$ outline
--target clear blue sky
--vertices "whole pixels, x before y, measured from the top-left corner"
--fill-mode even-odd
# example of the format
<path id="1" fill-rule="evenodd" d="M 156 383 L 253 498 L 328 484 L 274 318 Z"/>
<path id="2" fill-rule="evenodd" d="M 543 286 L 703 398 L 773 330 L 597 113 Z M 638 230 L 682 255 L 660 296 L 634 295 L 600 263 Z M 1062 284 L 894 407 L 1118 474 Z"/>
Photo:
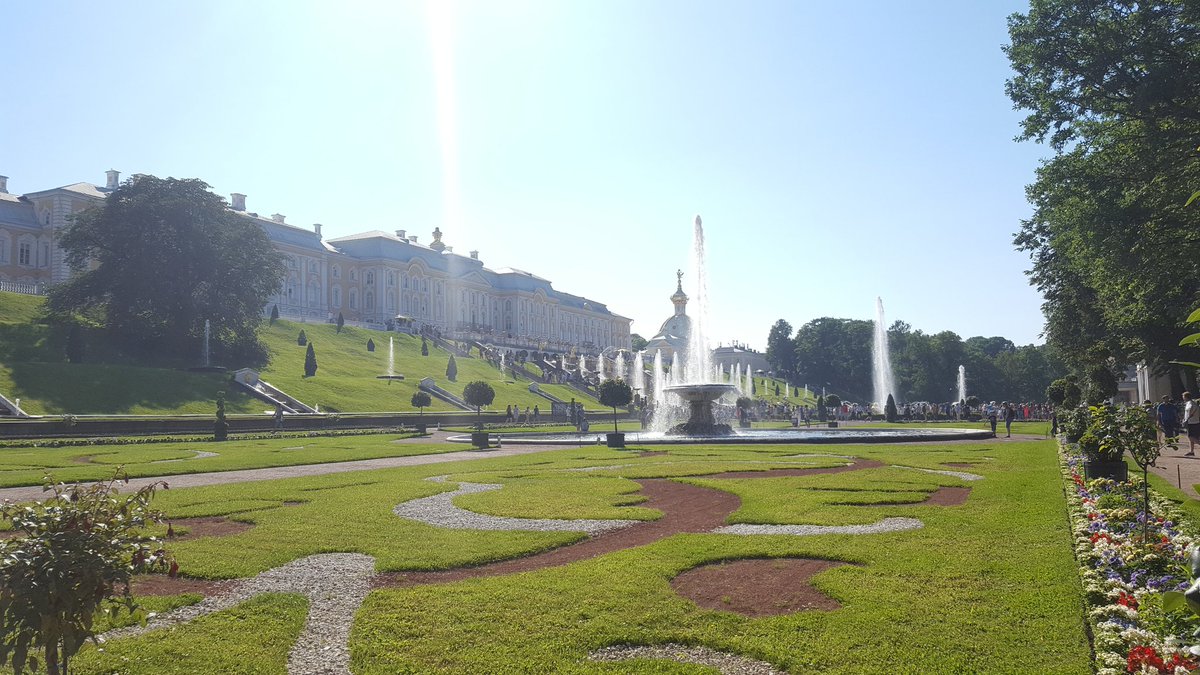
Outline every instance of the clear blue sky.
<path id="1" fill-rule="evenodd" d="M 928 332 L 1005 336 L 1019 343 L 1041 342 L 1040 297 L 1022 274 L 1029 260 L 1011 247 L 1012 235 L 1030 211 L 1023 194 L 1046 147 L 1013 142 L 1021 116 L 1004 96 L 1006 15 L 1026 8 L 1019 1 L 724 2 L 618 0 L 431 2 L 27 2 L 6 3 L 0 45 L 5 74 L 0 116 L 0 171 L 18 194 L 83 180 L 102 184 L 106 170 L 204 179 L 219 193 L 246 192 L 250 210 L 306 226 L 319 221 L 330 238 L 372 229 L 405 229 L 426 241 L 436 225 L 458 252 L 478 249 L 487 266 L 523 268 L 551 280 L 558 289 L 604 301 L 648 338 L 669 313 L 676 267 L 687 267 L 691 219 L 699 212 L 705 221 L 714 337 L 763 347 L 771 323 L 785 317 L 794 327 L 820 316 L 871 318 L 879 294 L 889 315 Z"/>

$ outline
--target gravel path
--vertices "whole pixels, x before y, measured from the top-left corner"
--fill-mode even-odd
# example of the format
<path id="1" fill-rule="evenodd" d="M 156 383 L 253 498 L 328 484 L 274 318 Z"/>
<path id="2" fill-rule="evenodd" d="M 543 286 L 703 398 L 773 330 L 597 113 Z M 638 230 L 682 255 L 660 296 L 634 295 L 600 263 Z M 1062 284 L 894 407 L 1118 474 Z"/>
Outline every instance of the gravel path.
<path id="1" fill-rule="evenodd" d="M 705 647 L 691 646 L 671 643 L 657 646 L 616 646 L 608 647 L 592 652 L 588 658 L 593 661 L 608 662 L 616 662 L 634 659 L 659 659 L 707 666 L 715 668 L 724 675 L 783 675 L 782 671 L 777 670 L 767 663 Z"/>
<path id="2" fill-rule="evenodd" d="M 216 457 L 220 455 L 214 452 L 206 451 L 192 451 L 195 453 L 193 457 L 189 458 L 158 460 L 150 462 L 148 463 L 173 463 L 198 459 Z"/>
<path id="3" fill-rule="evenodd" d="M 145 626 L 136 626 L 114 630 L 99 637 L 104 640 L 133 636 L 186 622 L 210 613 L 230 608 L 259 594 L 273 592 L 304 594 L 310 603 L 305 625 L 288 658 L 288 675 L 349 674 L 348 636 L 354 616 L 369 590 L 369 582 L 374 573 L 374 558 L 361 554 L 336 553 L 308 556 L 262 573 L 252 578 L 232 582 L 225 592 L 208 598 L 197 604 L 152 617 Z"/>
<path id="4" fill-rule="evenodd" d="M 893 465 L 897 468 L 914 470 L 932 474 L 936 474 L 941 475 L 958 478 L 967 481 L 974 481 L 983 480 L 985 476 L 967 472 L 947 470 L 939 470 L 898 465 Z"/>
<path id="5" fill-rule="evenodd" d="M 133 492 L 149 484 L 166 480 L 172 488 L 180 488 L 332 474 L 357 471 L 446 463 L 488 458 L 521 455 L 558 450 L 562 447 L 546 445 L 540 446 L 526 445 L 481 451 L 470 450 L 424 455 L 417 455 L 325 463 L 214 472 L 194 473 L 153 477 L 132 478 L 121 486 L 123 491 Z M 47 498 L 42 486 L 0 488 L 0 499 L 17 502 L 32 501 Z M 434 442 L 429 439 L 420 439 L 427 443 Z"/>
<path id="6" fill-rule="evenodd" d="M 392 510 L 401 517 L 444 528 L 501 531 L 577 531 L 596 534 L 629 526 L 641 522 L 633 520 L 551 519 L 533 519 L 493 516 L 471 512 L 453 505 L 453 499 L 460 495 L 499 490 L 503 485 L 460 482 L 457 490 L 401 503 Z M 436 482 L 446 482 L 446 476 L 437 476 L 426 479 Z"/>
<path id="7" fill-rule="evenodd" d="M 863 525 L 832 526 L 816 525 L 777 525 L 755 524 L 737 524 L 716 528 L 710 532 L 716 534 L 759 535 L 778 535 L 809 536 L 834 534 L 855 535 L 878 534 L 919 529 L 923 527 L 923 522 L 915 518 L 889 517 L 871 524 Z"/>

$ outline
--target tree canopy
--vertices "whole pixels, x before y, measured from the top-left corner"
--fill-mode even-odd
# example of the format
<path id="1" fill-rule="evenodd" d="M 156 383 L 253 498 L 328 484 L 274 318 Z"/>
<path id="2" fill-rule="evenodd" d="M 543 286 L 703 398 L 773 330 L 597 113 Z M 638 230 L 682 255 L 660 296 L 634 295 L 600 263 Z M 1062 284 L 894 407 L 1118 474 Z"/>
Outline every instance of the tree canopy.
<path id="1" fill-rule="evenodd" d="M 780 318 L 771 328 L 768 335 L 765 358 L 779 376 L 786 377 L 795 371 L 796 361 L 796 352 L 792 337 L 793 330 L 791 324 Z"/>
<path id="2" fill-rule="evenodd" d="M 957 400 L 957 374 L 959 364 L 966 368 L 969 390 L 980 393 L 989 400 L 1042 401 L 1047 385 L 1065 371 L 1054 349 L 1045 345 L 1016 345 L 1006 338 L 976 336 L 964 340 L 950 330 L 928 335 L 902 321 L 895 321 L 888 331 L 889 348 L 896 386 L 895 398 L 901 401 L 947 402 Z M 798 329 L 792 342 L 796 355 L 796 371 L 792 377 L 800 383 L 838 393 L 843 399 L 866 402 L 872 394 L 872 368 L 873 326 L 871 321 L 823 317 L 806 323 Z"/>
<path id="3" fill-rule="evenodd" d="M 48 304 L 50 313 L 61 318 L 79 318 L 102 326 L 117 342 L 142 354 L 199 354 L 206 319 L 211 321 L 212 351 L 234 358 L 252 358 L 264 355 L 255 334 L 268 298 L 278 290 L 284 270 L 280 258 L 262 229 L 251 220 L 227 209 L 224 200 L 211 192 L 203 181 L 135 175 L 113 191 L 102 205 L 77 214 L 58 242 L 75 272 L 69 280 L 50 289 Z"/>
<path id="4" fill-rule="evenodd" d="M 1023 223 L 1014 243 L 1032 257 L 1030 280 L 1045 296 L 1046 339 L 1066 360 L 1090 398 L 1113 393 L 1116 378 L 1129 363 L 1144 361 L 1158 372 L 1171 374 L 1175 390 L 1192 385 L 1191 376 L 1168 363 L 1182 355 L 1177 343 L 1184 334 L 1183 321 L 1200 298 L 1200 214 L 1183 206 L 1200 176 L 1195 149 L 1200 128 L 1200 4 L 1184 0 L 1132 3 L 1115 0 L 1033 0 L 1029 12 L 1009 17 L 1010 44 L 1005 49 L 1015 73 L 1005 88 L 1016 107 L 1026 112 L 1020 139 L 1048 142 L 1056 154 L 1042 164 L 1027 192 L 1035 214 Z"/>

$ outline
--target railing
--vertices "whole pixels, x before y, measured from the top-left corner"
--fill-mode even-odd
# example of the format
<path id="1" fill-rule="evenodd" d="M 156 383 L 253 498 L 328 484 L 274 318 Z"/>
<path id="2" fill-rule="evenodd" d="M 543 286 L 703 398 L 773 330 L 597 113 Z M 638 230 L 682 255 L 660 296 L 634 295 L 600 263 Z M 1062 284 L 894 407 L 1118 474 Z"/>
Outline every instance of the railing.
<path id="1" fill-rule="evenodd" d="M 30 295 L 43 295 L 47 292 L 45 284 L 39 283 L 29 284 L 4 281 L 0 281 L 0 291 L 14 293 Z"/>

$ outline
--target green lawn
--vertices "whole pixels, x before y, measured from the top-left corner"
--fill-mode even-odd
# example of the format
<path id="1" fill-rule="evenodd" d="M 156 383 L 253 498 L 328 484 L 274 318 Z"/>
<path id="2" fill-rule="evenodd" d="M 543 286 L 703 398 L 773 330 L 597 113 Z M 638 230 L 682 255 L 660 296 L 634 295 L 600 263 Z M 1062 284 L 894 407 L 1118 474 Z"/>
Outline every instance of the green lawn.
<path id="1" fill-rule="evenodd" d="M 165 476 L 214 471 L 223 471 L 441 453 L 462 450 L 467 447 L 442 443 L 396 443 L 409 435 L 381 434 L 305 438 L 289 437 L 221 442 L 186 442 L 139 445 L 98 445 L 55 448 L 9 448 L 0 453 L 0 487 L 41 484 L 47 472 L 58 482 L 71 482 L 111 478 L 116 467 L 121 466 L 130 477 Z M 218 453 L 215 457 L 203 456 L 198 457 L 197 453 Z"/>
<path id="2" fill-rule="evenodd" d="M 213 578 L 247 576 L 315 552 L 354 551 L 376 556 L 378 570 L 441 569 L 525 555 L 580 538 L 573 533 L 448 530 L 398 518 L 390 510 L 399 502 L 456 488 L 453 480 L 501 483 L 504 489 L 458 498 L 460 508 L 516 517 L 653 518 L 656 512 L 641 505 L 634 477 L 671 477 L 736 493 L 742 502 L 733 522 L 848 524 L 899 516 L 919 518 L 923 529 L 865 536 L 831 535 L 813 537 L 686 534 L 574 564 L 529 573 L 371 593 L 357 617 L 350 640 L 354 673 L 439 672 L 627 673 L 635 665 L 590 663 L 585 655 L 602 645 L 678 642 L 705 646 L 767 661 L 791 672 L 880 673 L 1090 673 L 1089 651 L 1081 615 L 1081 593 L 1071 549 L 1053 443 L 1011 442 L 850 446 L 669 447 L 668 454 L 647 457 L 593 446 L 505 458 L 489 457 L 462 463 L 160 492 L 155 504 L 174 516 L 225 515 L 257 525 L 241 534 L 177 542 L 172 546 L 186 575 Z M 840 602 L 843 608 L 756 619 L 699 608 L 672 592 L 670 578 L 701 564 L 730 558 L 798 556 L 851 562 L 815 576 L 813 585 Z M 835 474 L 753 479 L 707 479 L 714 472 L 803 465 L 821 467 L 845 461 L 823 453 L 874 458 L 891 466 Z M 963 506 L 937 507 L 918 503 L 941 486 L 971 486 L 970 498 Z M 188 644 L 182 636 L 165 636 L 154 649 L 137 645 L 124 652 L 170 668 L 168 647 Z M 946 463 L 967 462 L 986 479 L 974 482 L 900 467 L 945 468 Z M 264 648 L 241 653 L 246 660 L 279 663 L 271 628 Z M 699 668 L 640 662 L 638 672 L 710 672 Z M 257 625 L 223 628 L 238 651 Z M 450 473 L 450 484 L 421 480 Z"/>
<path id="3" fill-rule="evenodd" d="M 450 383 L 445 375 L 449 354 L 430 343 L 428 357 L 420 356 L 420 337 L 349 327 L 338 333 L 334 325 L 281 322 L 261 327 L 261 336 L 271 355 L 270 364 L 261 370 L 263 378 L 304 402 L 335 412 L 414 412 L 410 400 L 422 377 L 431 377 L 444 388 L 460 395 L 467 382 L 486 379 L 498 393 L 493 407 L 511 405 L 549 410 L 550 401 L 528 391 L 529 381 L 501 377 L 499 370 L 478 358 L 457 358 L 458 380 Z M 267 405 L 227 385 L 227 375 L 194 373 L 176 369 L 92 362 L 94 355 L 83 363 L 66 363 L 64 355 L 65 336 L 36 321 L 42 298 L 0 292 L 0 393 L 21 401 L 22 408 L 33 415 L 69 414 L 214 414 L 216 393 L 227 390 L 227 413 L 261 413 Z M 563 385 L 541 385 L 546 392 L 567 402 L 574 397 L 590 409 L 602 408 L 592 397 Z M 296 343 L 302 329 L 314 345 L 318 363 L 317 376 L 305 379 L 303 367 L 306 348 Z M 390 383 L 376 378 L 387 372 L 389 339 L 394 340 L 394 371 L 407 379 Z M 434 398 L 430 411 L 454 411 L 452 406 Z M 373 340 L 376 351 L 367 352 L 367 340 Z M 241 364 L 222 364 L 234 368 Z"/>

